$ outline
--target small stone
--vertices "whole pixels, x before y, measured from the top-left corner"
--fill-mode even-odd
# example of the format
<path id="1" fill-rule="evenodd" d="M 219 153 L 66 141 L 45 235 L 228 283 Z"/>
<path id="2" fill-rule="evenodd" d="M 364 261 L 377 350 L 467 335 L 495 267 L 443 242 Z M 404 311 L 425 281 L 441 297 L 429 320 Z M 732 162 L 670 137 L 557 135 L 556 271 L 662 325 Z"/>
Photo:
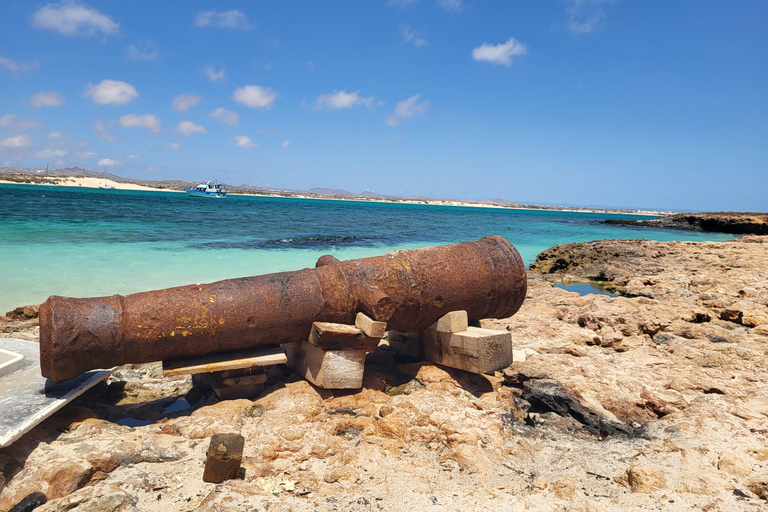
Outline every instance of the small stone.
<path id="1" fill-rule="evenodd" d="M 661 470 L 653 469 L 642 466 L 633 466 L 627 470 L 625 481 L 632 492 L 641 493 L 650 493 L 658 489 L 666 489 L 666 483 L 664 474 Z"/>
<path id="2" fill-rule="evenodd" d="M 281 502 L 268 502 L 265 507 L 266 512 L 292 512 L 293 508 L 287 503 Z"/>
<path id="3" fill-rule="evenodd" d="M 569 478 L 562 478 L 557 481 L 552 487 L 552 491 L 561 499 L 570 499 L 574 497 L 577 491 L 577 487 L 575 481 Z"/>
<path id="4" fill-rule="evenodd" d="M 768 477 L 764 477 L 758 478 L 752 480 L 747 483 L 747 488 L 761 499 L 768 500 Z"/>
<path id="5" fill-rule="evenodd" d="M 741 458 L 733 454 L 729 454 L 722 457 L 718 462 L 718 469 L 726 473 L 737 476 L 746 476 L 751 473 L 751 469 L 747 467 Z"/>
<path id="6" fill-rule="evenodd" d="M 548 487 L 548 483 L 545 477 L 540 477 L 532 481 L 531 485 L 531 489 L 544 490 Z"/>

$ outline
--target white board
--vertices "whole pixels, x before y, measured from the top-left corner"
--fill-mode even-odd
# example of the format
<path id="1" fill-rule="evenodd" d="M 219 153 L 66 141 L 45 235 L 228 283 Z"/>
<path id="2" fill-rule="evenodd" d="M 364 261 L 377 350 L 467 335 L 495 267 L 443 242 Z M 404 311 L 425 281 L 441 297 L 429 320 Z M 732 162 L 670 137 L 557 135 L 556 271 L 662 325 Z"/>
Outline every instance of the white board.
<path id="1" fill-rule="evenodd" d="M 114 369 L 104 370 L 92 370 L 60 384 L 56 384 L 40 375 L 39 352 L 39 343 L 13 338 L 0 338 L 0 348 L 24 355 L 23 366 L 7 374 L 0 376 L 0 449 L 8 446 L 65 405 L 90 388 L 110 375 Z"/>

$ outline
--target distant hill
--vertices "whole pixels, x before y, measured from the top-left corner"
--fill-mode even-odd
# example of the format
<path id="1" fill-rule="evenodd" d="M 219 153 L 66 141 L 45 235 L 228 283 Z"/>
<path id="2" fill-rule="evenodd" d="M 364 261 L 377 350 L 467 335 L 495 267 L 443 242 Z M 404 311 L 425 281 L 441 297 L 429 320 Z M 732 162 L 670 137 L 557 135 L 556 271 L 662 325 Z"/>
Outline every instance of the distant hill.
<path id="1" fill-rule="evenodd" d="M 334 189 L 318 187 L 315 187 L 308 190 L 309 193 L 333 196 L 359 196 L 359 194 L 355 194 L 351 192 L 347 191 L 343 189 Z"/>

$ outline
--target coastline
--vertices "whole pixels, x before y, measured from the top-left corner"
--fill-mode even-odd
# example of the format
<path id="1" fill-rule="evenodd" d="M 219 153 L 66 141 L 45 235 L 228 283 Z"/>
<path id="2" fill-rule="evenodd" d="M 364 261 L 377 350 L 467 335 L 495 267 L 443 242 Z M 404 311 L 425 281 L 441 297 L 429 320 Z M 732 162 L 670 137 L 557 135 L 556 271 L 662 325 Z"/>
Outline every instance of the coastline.
<path id="1" fill-rule="evenodd" d="M 521 206 L 475 201 L 465 201 L 449 199 L 422 199 L 374 198 L 362 196 L 341 196 L 303 192 L 296 192 L 276 191 L 272 193 L 246 192 L 235 192 L 229 191 L 228 195 L 241 196 L 272 197 L 317 200 L 326 200 L 355 202 L 405 204 L 437 206 L 484 208 L 536 211 L 547 211 L 625 215 L 646 216 L 662 216 L 674 213 L 670 211 L 639 209 L 600 208 L 589 208 L 528 205 Z M 54 177 L 45 177 L 51 183 L 61 186 L 89 188 L 98 189 L 103 181 L 115 190 L 128 190 L 184 193 L 184 190 L 149 186 L 95 177 L 70 176 Z M 0 179 L 0 184 L 20 184 L 47 187 L 52 185 L 44 183 L 24 183 Z M 231 187 L 236 189 L 240 187 Z"/>
<path id="2" fill-rule="evenodd" d="M 47 177 L 49 183 L 53 183 L 57 186 L 77 187 L 99 189 L 102 181 L 105 181 L 107 185 L 116 190 L 154 191 L 169 192 L 183 192 L 181 191 L 161 188 L 149 187 L 136 184 L 119 182 L 108 179 L 104 180 L 94 177 Z M 22 183 L 6 180 L 0 180 L 0 184 L 31 185 L 43 187 L 50 187 L 50 184 L 42 183 Z"/>

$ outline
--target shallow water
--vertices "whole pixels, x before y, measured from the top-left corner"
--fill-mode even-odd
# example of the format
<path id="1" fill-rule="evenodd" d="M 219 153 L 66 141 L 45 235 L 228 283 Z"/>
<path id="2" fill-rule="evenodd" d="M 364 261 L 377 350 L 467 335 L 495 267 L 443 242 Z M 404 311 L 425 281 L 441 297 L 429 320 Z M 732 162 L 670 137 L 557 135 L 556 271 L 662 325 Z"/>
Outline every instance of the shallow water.
<path id="1" fill-rule="evenodd" d="M 312 267 L 319 256 L 331 253 L 341 260 L 377 255 L 394 250 L 475 240 L 487 235 L 501 235 L 512 242 L 529 265 L 542 250 L 557 244 L 608 238 L 645 238 L 659 240 L 721 240 L 733 238 L 727 235 L 598 224 L 599 220 L 621 216 L 603 214 L 302 199 L 230 196 L 225 199 L 190 198 L 182 193 L 109 190 L 0 184 L 0 314 L 20 305 L 41 303 L 50 295 L 82 297 L 121 294 L 222 279 Z"/>
<path id="2" fill-rule="evenodd" d="M 569 291 L 578 293 L 581 295 L 587 295 L 592 294 L 605 295 L 615 297 L 618 295 L 596 285 L 589 283 L 571 283 L 569 284 L 555 284 L 554 287 Z"/>

